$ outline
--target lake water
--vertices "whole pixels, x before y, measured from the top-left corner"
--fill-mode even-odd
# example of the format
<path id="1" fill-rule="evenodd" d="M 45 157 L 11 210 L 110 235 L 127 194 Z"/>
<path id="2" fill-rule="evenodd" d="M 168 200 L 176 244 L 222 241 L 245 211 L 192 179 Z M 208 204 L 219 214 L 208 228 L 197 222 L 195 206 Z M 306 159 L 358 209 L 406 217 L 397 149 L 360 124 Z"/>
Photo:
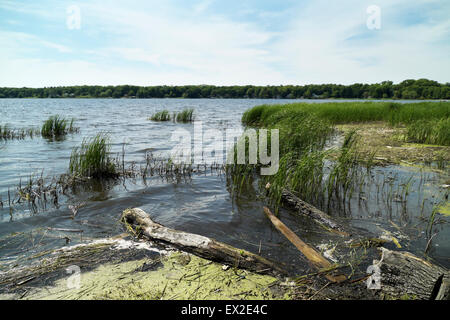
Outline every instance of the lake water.
<path id="1" fill-rule="evenodd" d="M 38 136 L 31 139 L 3 141 L 0 145 L 0 196 L 4 206 L 0 210 L 0 260 L 4 268 L 17 259 L 24 259 L 42 251 L 90 240 L 117 235 L 125 232 L 118 219 L 125 208 L 138 207 L 149 213 L 155 221 L 170 227 L 201 234 L 288 264 L 298 272 L 305 272 L 308 267 L 304 259 L 288 241 L 274 229 L 262 212 L 263 201 L 251 193 L 237 197 L 230 194 L 225 177 L 219 174 L 193 175 L 191 180 L 179 182 L 165 181 L 155 177 L 147 180 L 145 185 L 139 179 L 122 183 L 91 186 L 91 190 L 69 195 L 56 206 L 48 205 L 47 209 L 34 212 L 25 205 L 14 207 L 12 212 L 8 206 L 8 189 L 12 194 L 19 184 L 25 184 L 31 175 L 35 177 L 42 174 L 49 180 L 54 176 L 67 172 L 72 148 L 80 145 L 83 139 L 105 131 L 111 135 L 113 153 L 120 154 L 124 145 L 126 162 L 142 163 L 147 152 L 158 154 L 167 154 L 177 142 L 171 141 L 172 133 L 178 129 L 192 130 L 193 124 L 160 123 L 147 120 L 153 113 L 166 109 L 172 112 L 193 107 L 196 120 L 202 121 L 203 129 L 217 129 L 224 134 L 226 129 L 242 130 L 240 120 L 244 111 L 256 105 L 294 102 L 294 100 L 218 99 L 119 99 L 0 99 L 0 125 L 9 124 L 11 128 L 39 128 L 50 115 L 60 114 L 67 118 L 75 118 L 75 125 L 80 128 L 80 133 L 69 135 L 62 141 L 49 141 Z M 419 173 L 413 168 L 388 167 L 375 169 L 376 176 L 395 176 L 401 183 L 413 175 L 411 205 L 405 209 L 409 213 L 404 217 L 405 208 L 399 206 L 388 214 L 385 207 L 379 205 L 375 211 L 354 201 L 349 212 L 343 216 L 344 222 L 377 234 L 387 230 L 397 235 L 406 248 L 416 253 L 422 253 L 427 242 L 424 236 L 424 222 L 419 218 L 430 216 L 435 199 L 441 196 L 434 187 L 427 191 L 419 190 L 420 184 L 418 179 L 425 180 L 428 185 L 438 186 L 442 177 L 433 173 Z M 303 239 L 316 246 L 334 240 L 330 237 L 324 240 L 323 231 L 306 218 L 301 217 L 282 209 L 280 218 Z M 442 223 L 435 229 L 440 233 L 435 237 L 429 254 L 443 265 L 450 266 L 450 235 L 448 224 Z M 380 200 L 373 185 L 367 196 L 369 202 L 375 203 Z M 81 229 L 83 234 L 52 231 L 47 228 Z M 68 205 L 84 203 L 74 219 Z M 432 192 L 422 204 L 422 192 Z M 317 104 L 327 100 L 311 100 Z M 203 146 L 207 146 L 213 142 L 205 141 Z M 395 226 L 400 225 L 401 233 Z"/>

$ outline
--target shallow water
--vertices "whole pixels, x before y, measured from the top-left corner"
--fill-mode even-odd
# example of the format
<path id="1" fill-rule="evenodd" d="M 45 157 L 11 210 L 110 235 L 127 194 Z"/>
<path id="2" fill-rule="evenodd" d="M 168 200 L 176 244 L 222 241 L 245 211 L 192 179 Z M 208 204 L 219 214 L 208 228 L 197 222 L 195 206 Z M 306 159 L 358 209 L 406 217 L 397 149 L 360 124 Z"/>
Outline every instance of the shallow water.
<path id="1" fill-rule="evenodd" d="M 119 99 L 0 99 L 0 124 L 8 124 L 13 128 L 39 128 L 50 115 L 59 114 L 76 119 L 75 125 L 80 127 L 80 133 L 67 136 L 64 141 L 50 141 L 37 137 L 3 142 L 0 146 L 0 195 L 4 205 L 0 210 L 0 262 L 10 262 L 20 257 L 27 257 L 42 251 L 93 239 L 117 235 L 125 231 L 118 220 L 123 210 L 130 207 L 140 207 L 151 215 L 154 220 L 167 226 L 212 237 L 230 244 L 288 264 L 298 272 L 304 272 L 308 267 L 296 249 L 273 228 L 262 212 L 263 203 L 252 191 L 241 197 L 233 197 L 228 190 L 225 176 L 216 173 L 191 176 L 192 179 L 178 183 L 163 180 L 155 177 L 147 180 L 146 185 L 139 179 L 120 183 L 92 186 L 90 190 L 81 191 L 60 202 L 59 208 L 49 205 L 47 210 L 34 213 L 25 206 L 15 207 L 12 213 L 8 207 L 8 189 L 13 193 L 20 181 L 24 185 L 31 175 L 40 175 L 43 169 L 43 177 L 50 177 L 67 172 L 72 148 L 79 145 L 85 137 L 90 137 L 99 132 L 108 132 L 111 136 L 113 153 L 120 154 L 125 143 L 125 161 L 141 163 L 148 151 L 157 154 L 167 154 L 177 142 L 169 140 L 175 129 L 193 130 L 193 124 L 158 123 L 147 120 L 153 113 L 163 110 L 179 111 L 185 108 L 194 108 L 195 119 L 201 121 L 204 129 L 217 129 L 224 134 L 227 128 L 242 130 L 240 119 L 244 111 L 256 105 L 295 102 L 290 100 L 216 99 L 187 100 L 181 99 Z M 421 180 L 411 187 L 406 215 L 400 215 L 404 211 L 396 202 L 390 205 L 378 195 L 377 184 L 368 182 L 366 201 L 361 202 L 356 194 L 350 210 L 338 211 L 341 218 L 351 225 L 368 230 L 378 235 L 382 233 L 379 228 L 394 232 L 405 247 L 417 253 L 423 252 L 427 242 L 423 234 L 423 223 L 420 217 L 429 217 L 437 198 L 441 197 L 438 187 L 441 177 L 431 173 L 423 184 L 428 184 L 429 199 L 422 205 L 423 191 L 417 192 Z M 331 236 L 324 239 L 322 230 L 306 218 L 296 216 L 282 209 L 280 218 L 303 239 L 314 245 L 333 240 Z M 449 228 L 447 224 L 440 224 L 429 254 L 444 265 L 450 266 Z M 388 176 L 393 172 L 398 174 L 400 183 L 411 175 L 420 177 L 414 168 L 389 167 L 376 169 L 376 177 Z M 84 206 L 80 208 L 76 217 L 72 219 L 68 204 L 78 204 L 84 202 Z M 81 229 L 83 233 L 64 233 L 46 228 Z M 392 222 L 401 228 L 409 240 L 403 241 L 399 232 Z M 204 146 L 211 146 L 212 141 L 204 141 Z M 310 102 L 323 102 L 326 100 L 313 100 Z"/>

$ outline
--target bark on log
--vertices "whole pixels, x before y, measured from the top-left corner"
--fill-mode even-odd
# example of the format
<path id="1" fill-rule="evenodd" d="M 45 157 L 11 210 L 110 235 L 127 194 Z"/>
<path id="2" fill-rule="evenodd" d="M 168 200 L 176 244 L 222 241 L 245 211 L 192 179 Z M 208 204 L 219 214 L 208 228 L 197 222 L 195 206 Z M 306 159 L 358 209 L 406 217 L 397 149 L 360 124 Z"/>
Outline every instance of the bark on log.
<path id="1" fill-rule="evenodd" d="M 448 299 L 450 286 L 448 280 L 449 274 L 447 270 L 422 259 L 408 252 L 391 251 L 385 248 L 380 248 L 382 257 L 378 265 L 381 272 L 381 291 L 389 296 L 399 298 L 407 294 L 409 298 L 425 300 L 444 299 Z"/>
<path id="2" fill-rule="evenodd" d="M 321 225 L 325 228 L 332 232 L 337 233 L 343 236 L 350 236 L 350 233 L 341 225 L 335 221 L 328 215 L 322 211 L 302 200 L 289 191 L 285 189 L 282 192 L 281 199 L 284 204 L 289 207 L 296 210 L 300 213 L 309 217 Z"/>
<path id="3" fill-rule="evenodd" d="M 122 217 L 122 221 L 132 228 L 134 232 L 149 239 L 169 244 L 179 249 L 209 260 L 217 262 L 263 274 L 268 274 L 277 276 L 282 275 L 286 275 L 286 271 L 276 264 L 262 257 L 247 251 L 233 247 L 210 238 L 169 228 L 154 222 L 147 213 L 140 209 L 135 208 L 124 210 Z"/>

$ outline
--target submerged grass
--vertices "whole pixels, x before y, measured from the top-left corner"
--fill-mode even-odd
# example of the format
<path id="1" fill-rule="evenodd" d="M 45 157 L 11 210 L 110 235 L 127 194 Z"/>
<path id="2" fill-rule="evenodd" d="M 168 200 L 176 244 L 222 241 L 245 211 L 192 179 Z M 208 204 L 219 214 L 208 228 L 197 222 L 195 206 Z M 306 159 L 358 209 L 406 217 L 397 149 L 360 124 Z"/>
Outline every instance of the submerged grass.
<path id="1" fill-rule="evenodd" d="M 69 169 L 70 173 L 82 177 L 105 178 L 110 178 L 117 177 L 118 175 L 116 166 L 109 154 L 110 152 L 109 135 L 101 133 L 92 138 L 83 140 L 81 147 L 75 147 L 72 152 L 70 159 Z"/>

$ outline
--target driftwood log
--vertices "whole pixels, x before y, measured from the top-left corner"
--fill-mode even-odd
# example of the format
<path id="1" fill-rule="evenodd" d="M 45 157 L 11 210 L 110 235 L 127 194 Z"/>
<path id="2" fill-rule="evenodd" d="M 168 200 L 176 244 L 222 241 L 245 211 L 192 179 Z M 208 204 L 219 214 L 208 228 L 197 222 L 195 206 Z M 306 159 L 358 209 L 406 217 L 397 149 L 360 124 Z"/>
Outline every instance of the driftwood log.
<path id="1" fill-rule="evenodd" d="M 324 212 L 302 200 L 289 191 L 285 189 L 282 192 L 281 199 L 284 205 L 299 212 L 300 213 L 309 217 L 317 223 L 326 229 L 334 233 L 339 234 L 343 236 L 350 236 L 348 229 L 335 221 L 328 215 Z"/>
<path id="2" fill-rule="evenodd" d="M 278 265 L 262 257 L 245 250 L 239 249 L 204 236 L 199 235 L 168 228 L 153 221 L 147 213 L 138 208 L 124 210 L 122 217 L 122 222 L 132 229 L 135 234 L 156 241 L 172 245 L 174 247 L 183 251 L 191 253 L 203 258 L 235 267 L 249 270 L 257 273 L 266 274 L 277 276 L 286 274 L 286 272 Z"/>
<path id="3" fill-rule="evenodd" d="M 378 264 L 380 271 L 380 287 L 381 291 L 389 296 L 396 297 L 401 297 L 407 295 L 410 299 L 433 300 L 448 300 L 450 291 L 449 272 L 445 269 L 422 259 L 408 252 L 392 251 L 385 248 L 380 248 L 381 254 L 381 258 Z"/>
<path id="4" fill-rule="evenodd" d="M 305 256 L 313 267 L 320 271 L 326 269 L 332 269 L 333 265 L 316 250 L 312 247 L 307 244 L 303 241 L 291 230 L 281 221 L 276 217 L 272 213 L 267 207 L 264 207 L 264 212 L 274 225 L 291 243 L 295 245 L 300 252 Z M 340 282 L 344 281 L 348 278 L 343 275 L 333 275 L 329 273 L 324 273 L 325 277 L 329 280 L 333 282 Z"/>

